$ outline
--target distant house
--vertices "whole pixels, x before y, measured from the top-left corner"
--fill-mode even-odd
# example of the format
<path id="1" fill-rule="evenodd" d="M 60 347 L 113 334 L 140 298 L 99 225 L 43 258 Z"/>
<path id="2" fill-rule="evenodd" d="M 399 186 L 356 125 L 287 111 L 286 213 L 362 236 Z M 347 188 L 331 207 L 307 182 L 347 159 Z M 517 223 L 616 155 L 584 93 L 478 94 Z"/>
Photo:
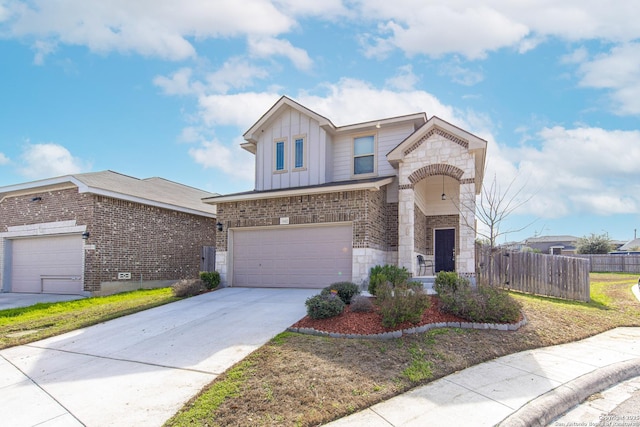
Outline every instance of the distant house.
<path id="1" fill-rule="evenodd" d="M 216 228 L 215 208 L 200 201 L 214 194 L 159 178 L 138 179 L 110 171 L 93 173 L 77 174 L 0 187 L 0 290 L 4 292 L 49 293 L 99 295 L 146 287 L 165 286 L 173 281 L 184 278 L 196 278 L 201 268 L 202 256 L 204 247 L 215 245 Z"/>
<path id="2" fill-rule="evenodd" d="M 615 252 L 618 253 L 640 253 L 640 239 L 636 238 L 618 247 Z"/>
<path id="3" fill-rule="evenodd" d="M 414 275 L 419 275 L 418 254 L 433 263 L 434 271 L 454 271 L 471 276 L 475 271 L 475 223 L 474 201 L 481 188 L 485 166 L 486 141 L 437 117 L 427 118 L 425 112 L 336 127 L 330 120 L 286 97 L 281 97 L 244 135 L 243 148 L 255 155 L 255 190 L 209 198 L 203 201 L 217 206 L 217 218 L 223 231 L 217 233 L 216 268 L 226 286 L 283 287 L 320 288 L 339 281 L 365 282 L 372 266 L 388 263 L 405 267 Z"/>
<path id="4" fill-rule="evenodd" d="M 561 236 L 548 236 L 532 237 L 525 240 L 524 245 L 532 250 L 541 252 L 539 253 L 558 255 L 571 254 L 575 254 L 577 245 L 579 238 L 574 236 L 565 235 Z"/>

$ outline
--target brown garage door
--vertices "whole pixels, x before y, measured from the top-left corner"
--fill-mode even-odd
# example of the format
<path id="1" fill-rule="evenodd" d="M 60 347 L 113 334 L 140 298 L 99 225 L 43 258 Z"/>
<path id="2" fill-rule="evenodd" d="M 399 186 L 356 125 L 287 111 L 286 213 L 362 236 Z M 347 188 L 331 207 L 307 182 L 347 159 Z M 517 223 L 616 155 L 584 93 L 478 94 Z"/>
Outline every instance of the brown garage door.
<path id="1" fill-rule="evenodd" d="M 83 245 L 81 236 L 62 236 L 18 239 L 11 241 L 11 292 L 38 293 L 77 294 L 82 293 L 82 283 Z"/>
<path id="2" fill-rule="evenodd" d="M 342 225 L 307 227 L 281 227 L 246 230 L 234 230 L 232 235 L 233 253 L 233 286 L 322 288 L 339 281 L 351 281 L 352 261 L 352 225 Z"/>

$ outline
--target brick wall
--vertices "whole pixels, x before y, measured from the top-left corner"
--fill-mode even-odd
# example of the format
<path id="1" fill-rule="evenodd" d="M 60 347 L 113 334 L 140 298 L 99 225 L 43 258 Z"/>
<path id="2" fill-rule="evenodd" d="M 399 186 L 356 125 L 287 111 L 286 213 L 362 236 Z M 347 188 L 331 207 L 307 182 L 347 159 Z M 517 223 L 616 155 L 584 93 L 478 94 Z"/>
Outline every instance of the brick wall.
<path id="1" fill-rule="evenodd" d="M 215 219 L 89 194 L 81 194 L 74 188 L 6 198 L 0 204 L 0 231 L 7 231 L 7 227 L 32 224 L 74 220 L 78 226 L 86 225 L 90 236 L 86 243 L 95 246 L 95 250 L 85 250 L 84 286 L 86 291 L 99 291 L 102 282 L 118 281 L 117 272 L 130 272 L 134 281 L 172 280 L 183 278 L 194 278 L 198 276 L 202 246 L 213 246 L 215 241 Z M 42 197 L 42 201 L 32 202 L 32 197 Z"/>
<path id="2" fill-rule="evenodd" d="M 85 266 L 85 286 L 97 291 L 101 282 L 117 281 L 117 272 L 130 272 L 133 281 L 171 280 L 185 278 L 198 278 L 202 246 L 213 246 L 215 241 L 215 219 L 100 196 L 96 196 L 94 209 L 95 213 L 95 222 L 87 229 L 91 232 L 90 243 L 96 245 L 95 251 L 87 251 Z"/>
<path id="3" fill-rule="evenodd" d="M 312 224 L 351 221 L 353 225 L 353 248 L 370 248 L 387 250 L 391 242 L 397 246 L 397 222 L 395 228 L 395 237 L 388 233 L 389 213 L 394 211 L 386 202 L 386 191 L 382 189 L 377 191 L 361 190 L 338 192 L 323 194 L 298 196 L 224 203 L 217 204 L 217 217 L 225 229 L 239 227 L 269 226 L 280 225 L 280 217 L 289 217 L 289 224 Z M 217 233 L 216 247 L 221 251 L 227 251 L 227 233 Z M 397 204 L 395 204 L 395 217 L 397 221 Z"/>
<path id="4" fill-rule="evenodd" d="M 26 195 L 6 198 L 0 202 L 0 231 L 7 232 L 7 227 L 41 223 L 76 220 L 78 225 L 86 225 L 92 222 L 93 208 L 92 194 L 79 194 L 76 188 L 35 193 Z M 31 201 L 35 197 L 41 197 L 41 201 Z"/>

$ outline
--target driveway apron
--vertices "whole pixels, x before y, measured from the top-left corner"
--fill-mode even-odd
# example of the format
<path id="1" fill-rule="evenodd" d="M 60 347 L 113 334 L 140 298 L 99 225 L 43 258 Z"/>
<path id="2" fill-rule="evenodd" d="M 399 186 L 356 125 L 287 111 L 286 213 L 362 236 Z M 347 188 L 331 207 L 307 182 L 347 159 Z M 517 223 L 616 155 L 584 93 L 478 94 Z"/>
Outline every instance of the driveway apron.
<path id="1" fill-rule="evenodd" d="M 319 290 L 224 288 L 217 291 L 194 297 L 30 344 L 0 351 L 0 395 L 3 423 L 14 426 L 71 426 L 75 425 L 98 426 L 160 426 L 190 398 L 221 373 L 305 315 L 304 301 Z"/>

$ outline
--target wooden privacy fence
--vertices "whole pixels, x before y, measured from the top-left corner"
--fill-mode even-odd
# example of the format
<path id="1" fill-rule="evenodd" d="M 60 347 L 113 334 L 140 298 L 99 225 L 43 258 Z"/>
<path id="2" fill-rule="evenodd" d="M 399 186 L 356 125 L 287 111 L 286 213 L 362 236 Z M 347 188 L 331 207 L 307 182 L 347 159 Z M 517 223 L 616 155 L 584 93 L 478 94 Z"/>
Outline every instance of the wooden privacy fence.
<path id="1" fill-rule="evenodd" d="M 497 250 L 490 256 L 490 248 L 483 247 L 478 252 L 477 260 L 478 264 L 478 278 L 481 283 L 491 283 L 496 286 L 527 293 L 588 302 L 590 298 L 589 261 L 581 258 L 523 252 L 512 252 Z"/>
<path id="2" fill-rule="evenodd" d="M 597 255 L 577 254 L 572 256 L 590 260 L 590 271 L 595 272 L 613 272 L 636 273 L 640 273 L 640 255 L 630 254 L 629 255 L 623 254 L 605 254 Z"/>

